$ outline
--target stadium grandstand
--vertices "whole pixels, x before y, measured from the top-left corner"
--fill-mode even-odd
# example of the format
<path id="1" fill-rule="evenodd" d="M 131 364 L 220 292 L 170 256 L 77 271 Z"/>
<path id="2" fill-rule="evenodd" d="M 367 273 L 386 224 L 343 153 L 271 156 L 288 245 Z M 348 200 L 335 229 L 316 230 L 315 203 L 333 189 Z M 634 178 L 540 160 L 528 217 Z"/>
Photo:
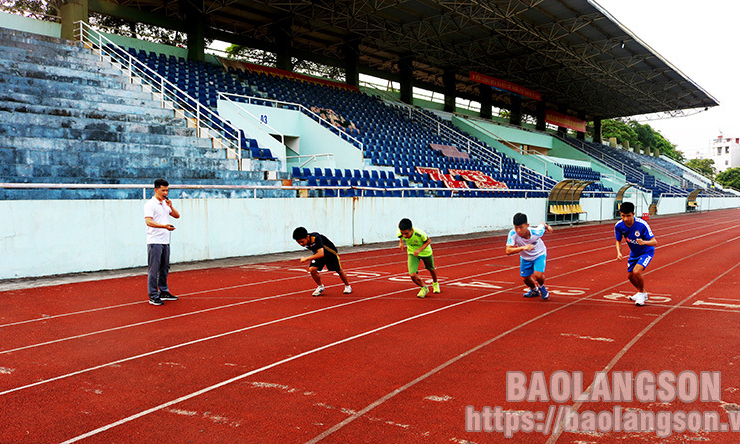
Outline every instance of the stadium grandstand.
<path id="1" fill-rule="evenodd" d="M 151 197 L 153 180 L 166 177 L 187 220 L 172 240 L 177 262 L 184 262 L 296 250 L 290 231 L 298 225 L 336 227 L 336 245 L 353 245 L 394 240 L 394 220 L 410 216 L 438 235 L 471 233 L 509 228 L 512 213 L 525 211 L 533 222 L 570 223 L 612 220 L 621 200 L 635 202 L 638 214 L 659 215 L 739 207 L 740 193 L 725 189 L 659 152 L 619 146 L 601 140 L 602 119 L 656 113 L 674 113 L 717 106 L 717 100 L 617 22 L 595 2 L 580 0 L 487 3 L 422 1 L 376 2 L 276 2 L 247 0 L 190 2 L 79 0 L 63 4 L 57 22 L 0 12 L 0 198 L 3 259 L 1 279 L 135 267 L 147 261 L 140 253 L 142 200 Z M 187 48 L 161 45 L 104 31 L 87 23 L 91 12 L 187 33 Z M 263 66 L 206 53 L 206 41 L 215 39 L 276 54 L 275 66 Z M 343 69 L 344 82 L 294 72 L 295 58 Z M 399 88 L 384 88 L 359 82 L 361 73 L 395 83 Z M 443 96 L 443 103 L 430 102 L 414 95 L 418 88 Z M 478 113 L 456 108 L 459 98 L 481 104 Z M 493 115 L 493 109 L 505 110 L 506 119 Z"/>

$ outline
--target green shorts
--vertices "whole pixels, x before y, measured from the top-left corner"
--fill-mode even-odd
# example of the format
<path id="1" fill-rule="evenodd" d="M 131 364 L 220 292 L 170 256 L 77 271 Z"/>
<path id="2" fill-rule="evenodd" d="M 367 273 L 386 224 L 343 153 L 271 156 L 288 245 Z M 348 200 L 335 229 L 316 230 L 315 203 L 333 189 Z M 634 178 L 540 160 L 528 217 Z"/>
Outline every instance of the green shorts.
<path id="1" fill-rule="evenodd" d="M 420 261 L 423 261 L 426 269 L 429 270 L 434 270 L 434 260 L 433 255 L 428 256 L 424 257 L 419 257 L 409 254 L 408 257 L 408 269 L 410 275 L 417 273 Z"/>

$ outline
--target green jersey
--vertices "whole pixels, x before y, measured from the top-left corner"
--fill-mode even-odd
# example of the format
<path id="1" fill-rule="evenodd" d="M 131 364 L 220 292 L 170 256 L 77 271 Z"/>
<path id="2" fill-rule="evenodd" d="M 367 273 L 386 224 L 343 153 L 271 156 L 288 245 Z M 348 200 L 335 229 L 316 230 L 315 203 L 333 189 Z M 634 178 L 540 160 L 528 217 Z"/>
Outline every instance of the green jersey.
<path id="1" fill-rule="evenodd" d="M 429 238 L 425 232 L 417 228 L 412 228 L 413 232 L 410 238 L 404 238 L 400 230 L 401 229 L 397 230 L 397 237 L 405 242 L 407 249 L 407 253 L 411 255 L 425 243 Z M 433 252 L 432 251 L 431 245 L 429 245 L 419 253 L 419 257 L 427 257 L 432 256 Z"/>

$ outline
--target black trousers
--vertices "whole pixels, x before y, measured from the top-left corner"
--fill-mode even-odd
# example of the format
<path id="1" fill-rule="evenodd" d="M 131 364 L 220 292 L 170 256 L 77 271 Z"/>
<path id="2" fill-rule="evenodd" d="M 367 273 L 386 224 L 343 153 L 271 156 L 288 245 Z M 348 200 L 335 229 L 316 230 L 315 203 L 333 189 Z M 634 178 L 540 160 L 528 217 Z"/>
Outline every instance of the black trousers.
<path id="1" fill-rule="evenodd" d="M 168 274 L 170 266 L 170 244 L 147 244 L 148 252 L 148 294 L 150 298 L 154 298 L 159 297 L 160 292 L 169 292 L 167 281 Z"/>

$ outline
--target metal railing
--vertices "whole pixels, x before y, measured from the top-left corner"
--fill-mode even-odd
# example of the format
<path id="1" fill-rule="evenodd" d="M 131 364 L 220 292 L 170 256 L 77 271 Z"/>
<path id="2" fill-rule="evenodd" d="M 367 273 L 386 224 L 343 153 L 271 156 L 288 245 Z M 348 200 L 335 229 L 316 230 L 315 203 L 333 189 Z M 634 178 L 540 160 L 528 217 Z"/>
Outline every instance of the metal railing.
<path id="1" fill-rule="evenodd" d="M 271 133 L 279 136 L 281 144 L 285 145 L 285 136 L 280 132 L 270 125 L 261 120 L 260 118 L 254 115 L 239 105 L 240 102 L 235 101 L 229 98 L 229 96 L 238 97 L 242 98 L 247 96 L 244 96 L 230 93 L 218 92 L 217 94 L 217 96 L 224 99 L 237 108 L 237 112 L 244 115 L 257 122 L 257 127 L 264 126 L 270 129 L 273 132 Z"/>
<path id="2" fill-rule="evenodd" d="M 294 108 L 310 117 L 329 130 L 341 137 L 346 138 L 345 140 L 357 148 L 361 151 L 363 150 L 363 143 L 359 140 L 341 128 L 334 125 L 329 121 L 325 119 L 302 104 L 259 97 L 247 96 L 230 93 L 220 93 L 221 96 L 228 96 L 242 99 L 243 103 L 264 106 L 270 106 L 265 103 L 275 105 L 272 107 L 281 108 Z M 237 100 L 232 102 L 239 104 L 241 102 Z"/>
<path id="3" fill-rule="evenodd" d="M 306 155 L 290 156 L 286 156 L 286 160 L 298 159 L 299 161 L 303 158 L 307 158 L 309 159 L 297 166 L 298 168 L 302 168 L 311 162 L 316 160 L 318 157 L 322 157 L 333 158 L 335 153 L 322 153 L 320 154 Z"/>
<path id="4" fill-rule="evenodd" d="M 494 151 L 489 147 L 473 140 L 469 137 L 453 129 L 449 126 L 430 116 L 425 112 L 420 110 L 415 107 L 399 102 L 399 105 L 408 110 L 409 118 L 416 121 L 424 127 L 440 136 L 445 137 L 453 142 L 470 154 L 489 163 L 495 167 L 497 166 L 499 173 L 503 168 L 503 155 Z"/>
<path id="5" fill-rule="evenodd" d="M 597 152 L 596 148 L 586 145 L 583 141 L 564 138 L 564 137 L 557 135 L 555 137 L 571 146 L 572 146 L 590 156 L 598 159 L 605 163 L 610 168 L 621 172 L 626 175 L 629 172 L 639 177 L 641 183 L 645 183 L 645 173 L 627 165 L 619 159 L 613 156 L 608 155 L 601 151 Z"/>
<path id="6" fill-rule="evenodd" d="M 353 190 L 360 193 L 345 197 L 443 197 L 445 193 L 452 197 L 468 192 L 480 192 L 491 193 L 491 197 L 503 197 L 510 198 L 506 194 L 518 192 L 524 193 L 523 198 L 532 198 L 531 193 L 543 193 L 543 190 L 525 190 L 494 188 L 490 189 L 411 187 L 396 187 L 390 188 L 382 187 L 356 186 L 308 186 L 296 185 L 286 186 L 281 183 L 274 186 L 254 185 L 218 185 L 204 184 L 200 185 L 176 184 L 170 184 L 168 189 L 203 190 L 253 190 L 253 198 L 257 198 L 257 190 L 307 190 L 319 191 L 323 190 L 348 191 Z M 152 184 L 84 184 L 62 183 L 0 183 L 0 189 L 25 189 L 29 190 L 60 189 L 138 189 L 142 190 L 142 199 L 147 199 L 147 191 L 154 188 Z M 371 193 L 380 192 L 388 193 L 401 192 L 400 196 L 366 196 Z M 430 192 L 430 195 L 416 196 L 419 191 Z"/>
<path id="7" fill-rule="evenodd" d="M 219 140 L 224 146 L 238 161 L 240 171 L 242 167 L 242 147 L 238 128 L 220 119 L 217 113 L 205 106 L 152 69 L 88 24 L 83 21 L 76 21 L 75 37 L 94 53 L 99 55 L 101 61 L 107 60 L 122 71 L 123 75 L 128 78 L 131 83 L 142 85 L 142 90 L 152 93 L 154 99 L 159 101 L 164 109 L 173 109 L 175 116 L 190 119 L 197 129 L 199 137 L 205 137 Z"/>

